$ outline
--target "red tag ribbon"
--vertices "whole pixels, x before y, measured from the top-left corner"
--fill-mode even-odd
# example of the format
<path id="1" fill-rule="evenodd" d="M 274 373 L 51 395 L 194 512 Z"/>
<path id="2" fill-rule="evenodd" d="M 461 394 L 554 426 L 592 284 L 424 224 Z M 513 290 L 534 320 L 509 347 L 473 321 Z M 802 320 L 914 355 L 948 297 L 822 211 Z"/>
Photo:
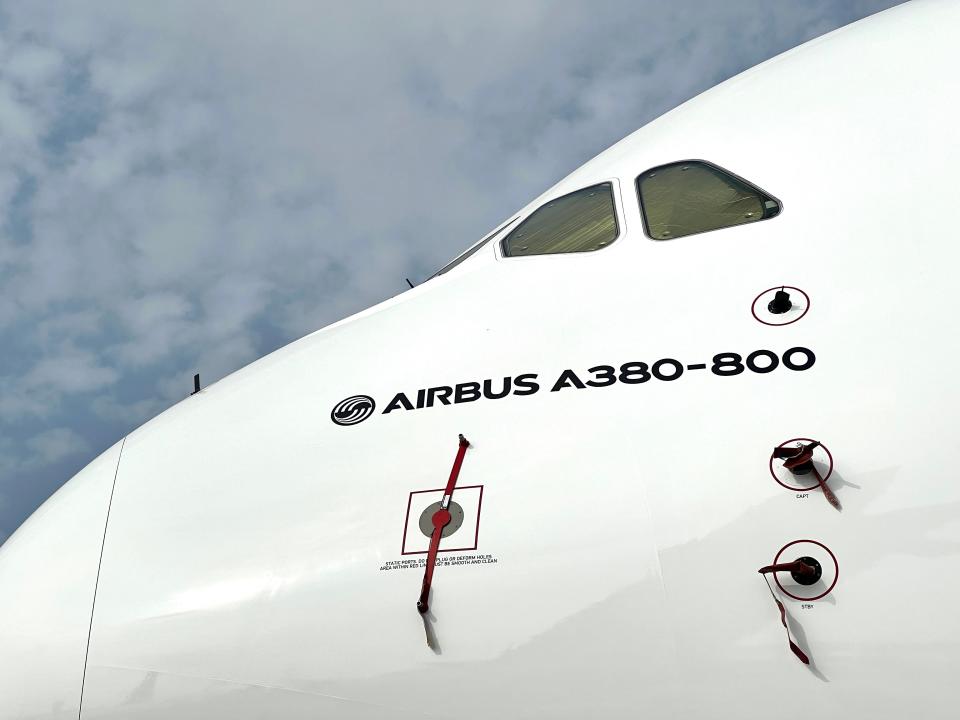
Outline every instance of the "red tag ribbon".
<path id="1" fill-rule="evenodd" d="M 441 508 L 436 511 L 432 517 L 432 522 L 434 529 L 431 537 L 425 571 L 420 595 L 417 604 L 417 610 L 422 615 L 427 613 L 429 609 L 429 597 L 439 545 L 443 529 L 451 521 L 451 516 L 448 510 L 465 455 L 466 451 L 471 443 L 460 433 L 458 450 L 441 502 Z"/>

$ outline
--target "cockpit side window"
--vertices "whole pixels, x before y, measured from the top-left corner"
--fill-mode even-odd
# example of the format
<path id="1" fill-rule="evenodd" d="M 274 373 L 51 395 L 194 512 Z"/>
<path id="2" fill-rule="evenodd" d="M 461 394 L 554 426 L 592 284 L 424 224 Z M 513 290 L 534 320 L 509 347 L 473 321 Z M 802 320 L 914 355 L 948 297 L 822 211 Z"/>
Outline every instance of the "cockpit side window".
<path id="1" fill-rule="evenodd" d="M 705 161 L 689 160 L 665 165 L 650 169 L 636 179 L 646 234 L 654 240 L 666 240 L 771 218 L 779 214 L 781 206 L 778 200 L 744 180 L 721 168 Z"/>
<path id="2" fill-rule="evenodd" d="M 594 251 L 604 248 L 616 240 L 618 232 L 612 185 L 609 181 L 579 190 L 555 199 L 537 209 L 502 241 L 503 255 L 508 257 Z"/>
<path id="3" fill-rule="evenodd" d="M 484 246 L 492 239 L 516 221 L 518 217 L 515 217 L 501 225 L 478 242 L 432 275 L 429 279 L 436 277 L 445 273 L 462 263 L 474 254 Z"/>

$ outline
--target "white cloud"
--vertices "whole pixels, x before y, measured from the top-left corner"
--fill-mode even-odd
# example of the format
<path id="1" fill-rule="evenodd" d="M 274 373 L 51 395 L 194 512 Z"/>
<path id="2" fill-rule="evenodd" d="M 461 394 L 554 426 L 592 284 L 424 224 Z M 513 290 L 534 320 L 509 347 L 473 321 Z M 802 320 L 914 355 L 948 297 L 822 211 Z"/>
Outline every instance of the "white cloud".
<path id="1" fill-rule="evenodd" d="M 27 443 L 27 448 L 30 454 L 24 467 L 49 465 L 71 455 L 87 451 L 89 446 L 73 429 L 62 427 L 45 431 L 29 439 Z"/>
<path id="2" fill-rule="evenodd" d="M 3 442 L 0 457 L 0 469 L 4 474 L 13 473 L 21 473 L 45 467 L 67 458 L 88 452 L 90 445 L 77 433 L 68 427 L 59 427 L 46 430 L 30 438 L 25 442 L 20 451 L 15 453 L 9 442 Z"/>
<path id="3" fill-rule="evenodd" d="M 115 381 L 118 376 L 118 371 L 101 363 L 94 353 L 68 345 L 63 345 L 50 354 L 39 360 L 23 378 L 22 385 L 28 390 L 49 390 L 59 393 L 83 393 L 98 390 Z"/>

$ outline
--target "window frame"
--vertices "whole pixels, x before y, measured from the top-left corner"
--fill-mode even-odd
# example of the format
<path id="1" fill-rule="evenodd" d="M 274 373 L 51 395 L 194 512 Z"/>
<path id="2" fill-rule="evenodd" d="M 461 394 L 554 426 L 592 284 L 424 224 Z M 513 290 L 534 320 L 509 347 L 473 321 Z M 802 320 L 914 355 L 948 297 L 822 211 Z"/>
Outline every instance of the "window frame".
<path id="1" fill-rule="evenodd" d="M 649 168 L 638 174 L 634 180 L 634 184 L 644 235 L 654 242 L 668 242 L 707 233 L 736 228 L 774 219 L 783 214 L 784 205 L 781 200 L 756 184 L 718 164 L 703 159 L 691 158 L 663 163 Z M 699 164 L 709 167 L 737 180 L 760 194 L 764 203 L 768 200 L 776 201 L 778 209 L 776 213 L 768 217 L 762 217 L 756 221 L 698 231 L 677 237 L 665 238 L 658 238 L 653 236 L 650 231 L 647 220 L 647 215 L 640 186 L 641 178 L 647 174 L 668 167 L 679 165 L 684 163 Z"/>
<path id="2" fill-rule="evenodd" d="M 488 233 L 475 243 L 448 262 L 426 280 L 431 280 L 440 276 L 454 269 L 466 261 L 481 250 L 483 246 L 494 241 L 496 237 L 513 226 L 522 216 L 518 214 L 498 226 L 492 232 Z"/>
<path id="3" fill-rule="evenodd" d="M 550 203 L 598 185 L 609 183 L 614 209 L 614 219 L 616 234 L 608 245 L 598 250 L 560 253 L 548 253 L 528 255 L 507 255 L 504 249 L 507 234 L 495 243 L 498 260 L 517 261 L 532 261 L 545 258 L 570 258 L 595 256 L 604 251 L 611 249 L 626 234 L 626 221 L 619 179 L 615 177 L 607 177 L 581 186 L 557 196 L 550 197 L 540 202 L 528 212 L 520 216 L 520 221 L 511 231 L 517 229 L 535 213 Z"/>

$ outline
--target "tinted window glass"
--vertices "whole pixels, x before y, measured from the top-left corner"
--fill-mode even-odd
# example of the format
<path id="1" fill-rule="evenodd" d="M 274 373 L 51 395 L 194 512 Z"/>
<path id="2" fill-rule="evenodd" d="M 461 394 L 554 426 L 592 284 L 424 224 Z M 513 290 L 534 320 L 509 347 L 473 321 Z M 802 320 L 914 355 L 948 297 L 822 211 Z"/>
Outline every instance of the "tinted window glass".
<path id="1" fill-rule="evenodd" d="M 616 239 L 618 232 L 611 183 L 607 182 L 577 191 L 551 201 L 539 208 L 503 240 L 503 251 L 505 256 L 518 256 L 595 251 L 607 246 Z"/>
<path id="2" fill-rule="evenodd" d="M 718 167 L 702 161 L 684 161 L 654 168 L 638 176 L 637 183 L 647 234 L 654 239 L 670 239 L 771 218 L 780 212 L 779 202 L 756 187 Z"/>

